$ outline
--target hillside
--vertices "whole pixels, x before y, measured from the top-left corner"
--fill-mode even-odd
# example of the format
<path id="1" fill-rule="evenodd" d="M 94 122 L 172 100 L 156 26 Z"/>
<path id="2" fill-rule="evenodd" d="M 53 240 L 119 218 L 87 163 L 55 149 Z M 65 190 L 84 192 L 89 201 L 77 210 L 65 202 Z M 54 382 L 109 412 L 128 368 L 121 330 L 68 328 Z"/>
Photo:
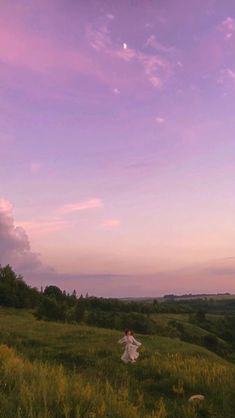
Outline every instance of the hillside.
<path id="1" fill-rule="evenodd" d="M 235 403 L 233 393 L 235 382 L 235 366 L 204 348 L 183 342 L 178 339 L 157 336 L 137 335 L 143 344 L 140 359 L 135 365 L 126 366 L 120 362 L 121 350 L 116 341 L 121 337 L 120 331 L 77 325 L 40 321 L 36 320 L 30 311 L 0 308 L 0 367 L 2 379 L 0 389 L 0 418 L 26 417 L 41 418 L 89 417 L 136 418 L 174 418 L 207 417 L 230 418 L 234 417 Z M 200 404 L 190 404 L 187 397 L 199 392 L 206 396 L 206 400 Z"/>

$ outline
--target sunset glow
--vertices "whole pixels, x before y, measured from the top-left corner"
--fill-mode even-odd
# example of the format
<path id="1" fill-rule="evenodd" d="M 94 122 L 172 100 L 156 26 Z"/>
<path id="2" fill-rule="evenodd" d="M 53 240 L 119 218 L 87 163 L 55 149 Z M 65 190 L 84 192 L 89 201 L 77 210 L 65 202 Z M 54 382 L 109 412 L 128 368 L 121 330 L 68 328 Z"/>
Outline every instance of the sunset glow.
<path id="1" fill-rule="evenodd" d="M 0 72 L 1 80 L 0 113 L 0 264 L 10 263 L 32 285 L 56 284 L 64 289 L 103 296 L 158 296 L 166 293 L 211 292 L 235 292 L 235 116 L 235 6 L 233 0 L 125 1 L 74 1 L 36 0 L 32 2 L 2 0 L 0 6 Z"/>

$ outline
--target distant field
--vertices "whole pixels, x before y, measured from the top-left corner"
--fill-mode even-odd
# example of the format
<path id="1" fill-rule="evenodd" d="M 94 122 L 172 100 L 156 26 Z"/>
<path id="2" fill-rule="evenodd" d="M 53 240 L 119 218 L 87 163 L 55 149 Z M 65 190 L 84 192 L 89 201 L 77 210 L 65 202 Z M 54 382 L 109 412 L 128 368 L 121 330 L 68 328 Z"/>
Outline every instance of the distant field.
<path id="1" fill-rule="evenodd" d="M 235 299 L 235 295 L 230 294 L 230 295 L 211 295 L 207 294 L 209 295 L 198 295 L 184 296 L 180 296 L 176 298 L 176 300 L 180 300 L 197 299 L 207 299 L 222 300 L 226 300 Z"/>
<path id="2" fill-rule="evenodd" d="M 195 324 L 191 324 L 187 321 L 189 321 L 189 315 L 187 314 L 152 314 L 151 317 L 157 324 L 164 326 L 166 326 L 173 321 L 181 322 L 184 325 L 185 329 L 190 330 L 192 334 L 197 335 L 205 335 L 209 333 Z"/>
<path id="3" fill-rule="evenodd" d="M 178 296 L 176 295 L 174 298 L 175 301 L 178 301 L 183 300 L 181 301 L 196 299 L 206 299 L 223 300 L 227 300 L 234 299 L 235 301 L 235 295 L 231 294 L 218 294 L 192 295 L 194 294 L 190 295 L 184 296 L 186 295 Z M 171 299 L 172 298 L 160 297 L 149 297 L 145 296 L 147 297 L 138 297 L 130 298 L 132 297 L 126 298 L 121 298 L 121 300 L 131 302 L 129 301 L 134 301 L 151 302 L 156 299 L 159 302 L 164 302 L 169 299 L 170 301 Z"/>
<path id="4" fill-rule="evenodd" d="M 39 321 L 35 320 L 31 312 L 11 309 L 0 309 L 0 343 L 7 345 L 10 349 L 0 345 L 0 372 L 6 387 L 0 384 L 0 418 L 102 418 L 194 418 L 198 417 L 225 418 L 234 418 L 235 402 L 234 398 L 235 376 L 235 367 L 219 357 L 203 348 L 174 339 L 156 336 L 137 336 L 143 344 L 140 355 L 140 360 L 134 365 L 125 365 L 120 362 L 121 348 L 116 344 L 122 333 L 113 330 L 101 329 L 86 326 Z M 206 397 L 206 402 L 190 405 L 187 400 L 189 396 L 196 393 L 203 393 Z"/>

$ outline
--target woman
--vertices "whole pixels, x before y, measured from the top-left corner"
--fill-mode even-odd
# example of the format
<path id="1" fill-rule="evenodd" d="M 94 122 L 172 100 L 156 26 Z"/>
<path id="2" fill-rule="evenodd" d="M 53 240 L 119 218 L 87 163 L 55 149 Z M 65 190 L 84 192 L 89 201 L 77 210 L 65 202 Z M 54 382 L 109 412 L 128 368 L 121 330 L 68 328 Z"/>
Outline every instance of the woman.
<path id="1" fill-rule="evenodd" d="M 134 335 L 133 331 L 129 330 L 125 330 L 125 334 L 123 338 L 121 338 L 117 343 L 122 344 L 126 347 L 125 348 L 123 355 L 121 356 L 121 360 L 125 363 L 127 364 L 128 362 L 135 363 L 137 359 L 139 356 L 139 354 L 137 350 L 140 345 L 141 347 L 141 343 L 137 341 L 134 337 Z"/>

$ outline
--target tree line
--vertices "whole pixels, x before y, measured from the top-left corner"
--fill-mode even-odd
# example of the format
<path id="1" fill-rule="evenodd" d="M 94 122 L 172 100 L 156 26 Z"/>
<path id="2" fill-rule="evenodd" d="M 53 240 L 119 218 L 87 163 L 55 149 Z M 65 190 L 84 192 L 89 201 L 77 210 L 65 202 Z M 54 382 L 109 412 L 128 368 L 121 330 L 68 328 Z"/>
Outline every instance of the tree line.
<path id="1" fill-rule="evenodd" d="M 83 323 L 99 327 L 122 330 L 126 328 L 134 329 L 137 333 L 163 335 L 171 337 L 177 337 L 183 340 L 205 346 L 219 353 L 219 341 L 223 340 L 228 344 L 232 351 L 235 350 L 235 300 L 196 299 L 184 301 L 166 300 L 160 302 L 156 299 L 149 301 L 123 301 L 119 299 L 97 297 L 86 295 L 77 295 L 75 289 L 71 294 L 54 285 L 50 285 L 40 290 L 27 284 L 21 275 L 17 275 L 10 265 L 0 267 L 0 306 L 31 309 L 38 320 L 59 321 L 74 323 Z M 167 325 L 162 325 L 153 320 L 154 314 L 160 313 L 187 313 L 190 322 L 208 331 L 210 335 L 202 338 L 190 332 L 180 320 L 170 320 Z M 209 314 L 216 314 L 217 320 L 209 320 Z"/>
<path id="2" fill-rule="evenodd" d="M 168 301 L 160 304 L 156 299 L 151 302 L 128 301 L 122 301 L 118 299 L 89 296 L 88 294 L 78 296 L 75 289 L 71 294 L 61 290 L 58 286 L 52 285 L 46 286 L 44 290 L 39 291 L 36 287 L 31 287 L 26 283 L 21 275 L 17 275 L 9 264 L 8 266 L 0 266 L 0 305 L 8 307 L 33 309 L 37 319 L 56 321 L 74 322 L 78 323 L 82 322 L 100 327 L 118 329 L 122 329 L 127 327 L 134 328 L 137 332 L 149 334 L 156 332 L 157 326 L 155 322 L 150 318 L 150 314 L 161 312 L 171 312 L 175 313 L 190 312 L 190 307 L 185 307 L 179 303 Z"/>

